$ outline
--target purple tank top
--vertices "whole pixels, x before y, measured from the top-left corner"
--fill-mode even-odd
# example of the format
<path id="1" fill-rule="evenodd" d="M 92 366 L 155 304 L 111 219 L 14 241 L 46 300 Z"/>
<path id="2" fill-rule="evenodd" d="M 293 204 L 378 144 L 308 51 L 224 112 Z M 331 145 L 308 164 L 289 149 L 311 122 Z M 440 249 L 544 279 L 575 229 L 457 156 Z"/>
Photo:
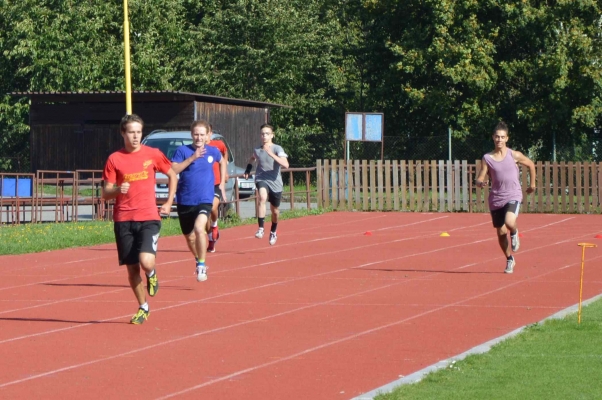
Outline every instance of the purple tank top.
<path id="1" fill-rule="evenodd" d="M 500 161 L 494 160 L 490 154 L 486 154 L 484 158 L 487 165 L 492 184 L 488 199 L 490 211 L 502 208 L 509 202 L 514 201 L 522 202 L 522 192 L 519 177 L 519 170 L 517 164 L 513 158 L 511 149 L 507 149 L 506 157 Z"/>

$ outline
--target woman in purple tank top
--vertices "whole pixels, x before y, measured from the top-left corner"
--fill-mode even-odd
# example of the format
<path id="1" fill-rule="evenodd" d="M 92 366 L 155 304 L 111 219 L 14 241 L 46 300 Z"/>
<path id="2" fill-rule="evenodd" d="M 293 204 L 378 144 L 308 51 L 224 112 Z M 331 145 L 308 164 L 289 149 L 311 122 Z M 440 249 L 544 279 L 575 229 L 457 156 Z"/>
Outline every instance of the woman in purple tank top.
<path id="1" fill-rule="evenodd" d="M 499 244 L 506 257 L 506 264 L 505 273 L 512 273 L 516 263 L 514 257 L 510 252 L 516 252 L 520 245 L 517 224 L 517 219 L 522 198 L 522 192 L 519 177 L 518 163 L 529 168 L 530 182 L 530 187 L 525 190 L 529 194 L 535 191 L 535 167 L 533 162 L 519 151 L 509 149 L 506 145 L 508 138 L 508 126 L 503 122 L 499 122 L 494 129 L 493 138 L 495 149 L 483 156 L 480 173 L 476 181 L 477 187 L 482 187 L 488 184 L 487 175 L 491 178 L 492 183 L 488 201 L 493 224 L 497 231 Z M 510 231 L 511 240 L 508 242 L 507 232 Z"/>

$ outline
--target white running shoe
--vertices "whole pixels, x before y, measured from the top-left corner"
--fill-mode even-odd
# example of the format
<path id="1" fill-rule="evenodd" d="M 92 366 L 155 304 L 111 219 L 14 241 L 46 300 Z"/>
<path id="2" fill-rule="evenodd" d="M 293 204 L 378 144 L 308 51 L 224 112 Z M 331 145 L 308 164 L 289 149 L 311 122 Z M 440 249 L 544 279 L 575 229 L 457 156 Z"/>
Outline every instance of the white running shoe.
<path id="1" fill-rule="evenodd" d="M 264 234 L 264 228 L 259 228 L 255 235 L 255 237 L 259 239 L 263 238 Z"/>
<path id="2" fill-rule="evenodd" d="M 514 235 L 511 234 L 511 243 L 512 251 L 514 252 L 518 251 L 519 247 L 520 247 L 520 243 L 518 229 Z"/>
<path id="3" fill-rule="evenodd" d="M 277 238 L 276 232 L 272 232 L 270 233 L 269 244 L 272 245 L 272 246 L 276 244 Z"/>
<path id="4" fill-rule="evenodd" d="M 507 259 L 507 263 L 504 273 L 508 274 L 512 274 L 515 266 L 515 261 L 513 256 L 509 256 L 511 257 Z"/>
<path id="5" fill-rule="evenodd" d="M 197 264 L 196 270 L 197 280 L 199 282 L 206 281 L 207 279 L 207 271 L 208 267 L 205 265 Z"/>

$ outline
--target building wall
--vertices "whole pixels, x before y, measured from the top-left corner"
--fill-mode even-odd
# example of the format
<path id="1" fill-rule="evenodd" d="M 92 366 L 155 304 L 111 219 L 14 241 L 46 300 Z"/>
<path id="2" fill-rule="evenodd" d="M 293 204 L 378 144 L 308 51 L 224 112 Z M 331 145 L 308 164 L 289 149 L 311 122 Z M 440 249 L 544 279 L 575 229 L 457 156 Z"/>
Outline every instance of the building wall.
<path id="1" fill-rule="evenodd" d="M 259 127 L 266 122 L 267 112 L 265 108 L 259 108 L 231 105 L 197 102 L 196 119 L 206 119 L 212 126 L 215 131 L 217 131 L 225 137 L 233 151 L 234 159 L 237 166 L 244 168 L 254 148 L 260 144 Z"/>
<path id="2" fill-rule="evenodd" d="M 90 102 L 88 103 L 69 103 L 55 104 L 33 103 L 30 110 L 31 146 L 31 163 L 33 172 L 40 170 L 70 171 L 78 169 L 102 169 L 109 155 L 124 146 L 119 131 L 119 122 L 125 113 L 124 103 Z M 266 121 L 267 109 L 234 105 L 207 103 L 188 101 L 137 102 L 133 104 L 133 112 L 141 116 L 145 122 L 144 131 L 145 135 L 156 129 L 162 129 L 170 131 L 189 129 L 196 113 L 196 119 L 204 118 L 210 122 L 216 130 L 226 137 L 232 149 L 236 164 L 244 168 L 254 146 L 259 143 L 259 127 Z"/>

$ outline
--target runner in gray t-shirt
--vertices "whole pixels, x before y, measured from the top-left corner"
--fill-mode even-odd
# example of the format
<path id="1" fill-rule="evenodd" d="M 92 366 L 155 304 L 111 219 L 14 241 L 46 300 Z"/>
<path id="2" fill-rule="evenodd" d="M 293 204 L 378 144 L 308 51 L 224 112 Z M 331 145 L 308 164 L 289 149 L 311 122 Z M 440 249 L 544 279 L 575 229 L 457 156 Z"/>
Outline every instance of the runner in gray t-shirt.
<path id="1" fill-rule="evenodd" d="M 265 124 L 260 127 L 261 135 L 262 145 L 254 149 L 253 154 L 250 159 L 244 174 L 246 180 L 252 170 L 252 164 L 255 160 L 257 164 L 255 179 L 259 199 L 258 220 L 259 228 L 254 237 L 261 239 L 264 235 L 264 223 L 266 211 L 266 201 L 269 201 L 271 213 L 271 230 L 269 240 L 270 245 L 274 245 L 277 240 L 277 228 L 279 213 L 279 207 L 283 188 L 283 184 L 280 171 L 281 167 L 289 168 L 288 156 L 280 146 L 273 143 L 274 131 L 272 125 Z"/>
<path id="2" fill-rule="evenodd" d="M 483 156 L 480 173 L 476 180 L 477 186 L 482 187 L 488 184 L 487 175 L 491 178 L 492 184 L 488 199 L 493 225 L 497 230 L 499 244 L 507 259 L 505 273 L 513 273 L 515 261 L 511 251 L 516 252 L 519 247 L 519 240 L 517 222 L 522 195 L 517 164 L 521 164 L 529 168 L 530 180 L 530 187 L 525 190 L 529 194 L 535 190 L 535 166 L 530 159 L 518 151 L 509 149 L 506 145 L 508 138 L 508 126 L 503 122 L 499 122 L 494 129 L 493 139 L 495 144 L 495 149 Z M 509 230 L 511 235 L 511 247 L 510 247 L 507 235 Z"/>

